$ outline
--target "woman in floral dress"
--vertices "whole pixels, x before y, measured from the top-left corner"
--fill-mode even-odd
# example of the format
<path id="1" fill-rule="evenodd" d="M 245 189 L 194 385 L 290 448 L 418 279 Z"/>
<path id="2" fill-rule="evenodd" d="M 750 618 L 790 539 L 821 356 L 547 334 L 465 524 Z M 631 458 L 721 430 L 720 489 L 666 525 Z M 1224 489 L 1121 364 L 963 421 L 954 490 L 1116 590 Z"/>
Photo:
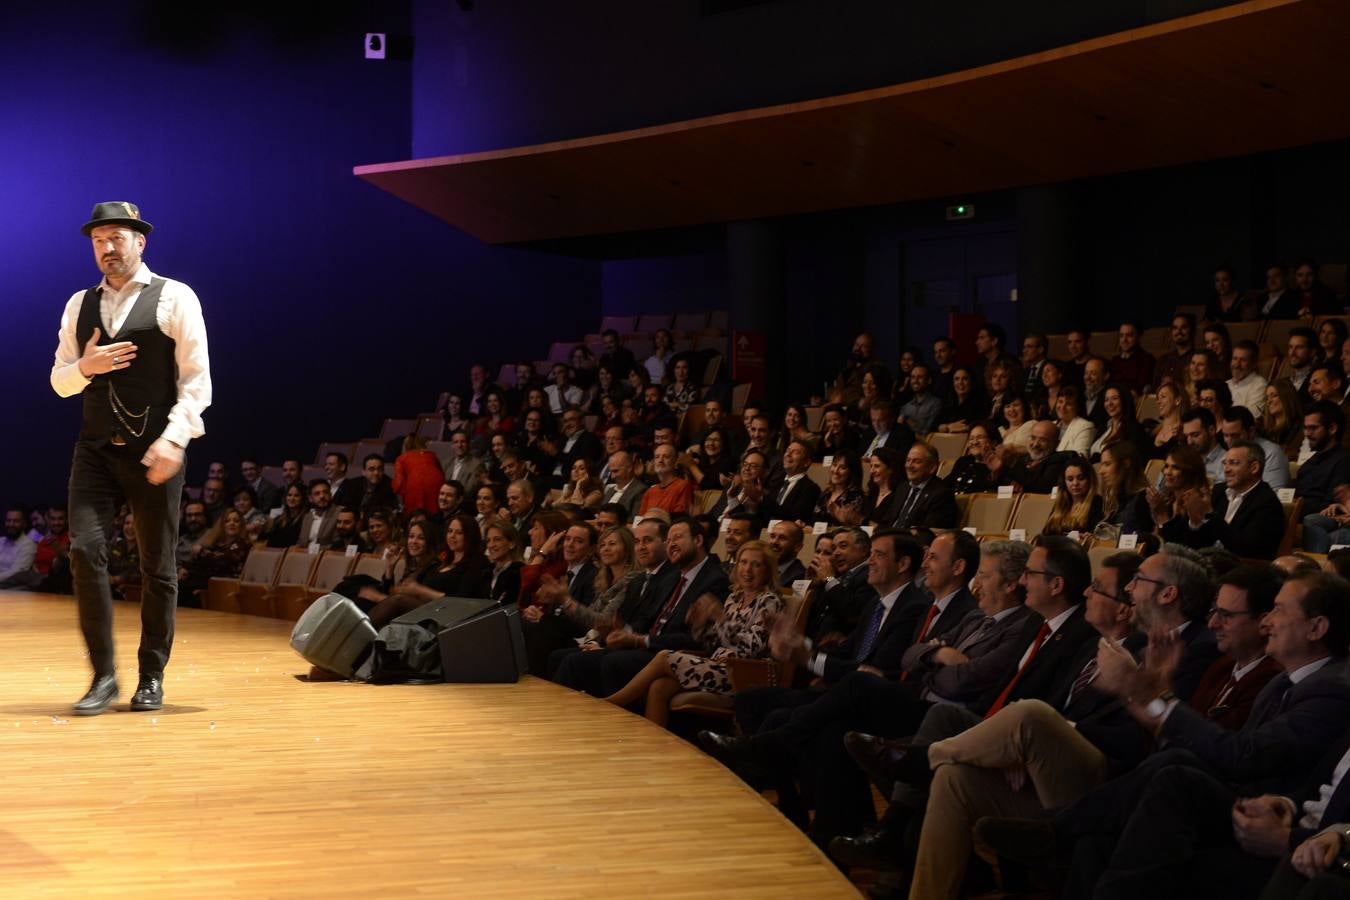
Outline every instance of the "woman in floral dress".
<path id="1" fill-rule="evenodd" d="M 732 691 L 727 663 L 728 657 L 757 658 L 766 655 L 772 621 L 784 611 L 784 599 L 776 586 L 777 558 L 771 547 L 763 541 L 749 541 L 739 547 L 735 557 L 733 576 L 735 587 L 724 605 L 708 595 L 699 598 L 690 606 L 687 619 L 693 633 L 707 651 L 701 654 L 689 651 L 662 651 L 622 689 L 605 699 L 617 705 L 627 706 L 646 698 L 645 716 L 651 721 L 664 726 L 668 718 L 670 698 L 682 690 L 726 694 Z"/>

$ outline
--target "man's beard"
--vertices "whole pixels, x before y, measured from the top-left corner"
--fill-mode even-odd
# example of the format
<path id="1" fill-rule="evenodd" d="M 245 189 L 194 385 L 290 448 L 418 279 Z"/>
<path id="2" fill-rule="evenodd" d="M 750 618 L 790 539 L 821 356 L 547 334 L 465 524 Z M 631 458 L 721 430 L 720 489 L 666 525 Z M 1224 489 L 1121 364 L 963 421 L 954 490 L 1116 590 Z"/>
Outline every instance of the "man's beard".
<path id="1" fill-rule="evenodd" d="M 7 527 L 5 530 L 6 537 L 11 541 L 15 541 L 24 533 L 24 529 L 21 527 Z"/>

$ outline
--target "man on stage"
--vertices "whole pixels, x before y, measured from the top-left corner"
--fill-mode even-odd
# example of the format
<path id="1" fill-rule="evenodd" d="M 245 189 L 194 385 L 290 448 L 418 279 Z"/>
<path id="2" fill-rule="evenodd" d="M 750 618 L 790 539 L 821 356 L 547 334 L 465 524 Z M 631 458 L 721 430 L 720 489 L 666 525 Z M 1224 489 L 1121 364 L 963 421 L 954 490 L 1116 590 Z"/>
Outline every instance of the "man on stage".
<path id="1" fill-rule="evenodd" d="M 151 225 L 141 219 L 136 205 L 124 202 L 97 203 L 82 233 L 91 238 L 95 260 L 104 277 L 96 287 L 76 292 L 65 305 L 50 383 L 60 397 L 83 394 L 83 421 L 74 451 L 69 486 L 70 559 L 81 629 L 89 651 L 94 676 L 90 689 L 72 708 L 76 715 L 97 715 L 119 696 L 112 636 L 112 603 L 107 569 L 108 549 L 118 505 L 124 497 L 133 514 L 143 576 L 142 633 L 138 656 L 139 682 L 129 708 L 152 711 L 163 707 L 163 675 L 172 643 L 177 592 L 175 553 L 183 478 L 184 450 L 189 440 L 205 433 L 201 417 L 212 398 L 205 327 L 198 298 L 187 285 L 154 274 L 141 260 Z"/>

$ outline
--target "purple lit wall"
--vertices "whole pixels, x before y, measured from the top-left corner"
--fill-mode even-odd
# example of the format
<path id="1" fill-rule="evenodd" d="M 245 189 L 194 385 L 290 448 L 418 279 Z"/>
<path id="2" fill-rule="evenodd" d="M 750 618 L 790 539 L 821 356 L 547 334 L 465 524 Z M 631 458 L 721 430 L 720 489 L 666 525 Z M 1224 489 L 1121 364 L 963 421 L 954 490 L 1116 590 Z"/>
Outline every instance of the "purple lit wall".
<path id="1" fill-rule="evenodd" d="M 552 337 L 589 331 L 599 314 L 600 264 L 525 250 L 487 247 L 352 176 L 356 164 L 408 158 L 411 132 L 411 67 L 405 62 L 365 62 L 359 49 L 366 30 L 407 31 L 407 8 L 398 4 L 332 5 L 313 23 L 260 3 L 235 4 L 228 13 L 164 3 L 129 3 L 91 16 L 88 5 L 56 2 L 7 10 L 7 50 L 0 67 L 7 138 L 0 142 L 0 187 L 11 233 L 0 372 L 8 448 L 0 474 L 0 498 L 34 502 L 61 498 L 79 415 L 78 399 L 59 400 L 47 385 L 60 311 L 69 294 L 98 280 L 88 243 L 77 231 L 95 200 L 134 199 L 156 227 L 145 256 L 152 269 L 192 284 L 202 299 L 210 333 L 216 399 L 206 418 L 208 435 L 189 450 L 189 475 L 199 478 L 210 457 L 235 461 L 247 451 L 277 462 L 285 453 L 311 457 L 319 439 L 354 440 L 376 434 L 383 417 L 429 410 L 439 390 L 460 383 L 472 355 L 542 357 Z"/>

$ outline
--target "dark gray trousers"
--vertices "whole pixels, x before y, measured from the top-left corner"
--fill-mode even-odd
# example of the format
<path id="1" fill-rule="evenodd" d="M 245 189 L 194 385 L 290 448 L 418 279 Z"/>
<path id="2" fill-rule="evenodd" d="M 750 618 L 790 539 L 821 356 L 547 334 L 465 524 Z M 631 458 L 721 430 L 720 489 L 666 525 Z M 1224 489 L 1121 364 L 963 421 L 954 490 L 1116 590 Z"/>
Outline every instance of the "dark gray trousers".
<path id="1" fill-rule="evenodd" d="M 81 440 L 75 446 L 69 483 L 70 560 L 81 628 L 95 675 L 113 674 L 115 669 L 112 630 L 112 599 L 107 569 L 108 551 L 119 503 L 125 498 L 133 515 L 142 571 L 142 633 L 138 656 L 140 672 L 149 675 L 162 675 L 170 655 L 178 590 L 175 554 L 184 476 L 182 469 L 164 485 L 153 485 L 145 479 L 147 469 L 140 461 L 141 454 L 125 446 L 96 446 Z"/>

